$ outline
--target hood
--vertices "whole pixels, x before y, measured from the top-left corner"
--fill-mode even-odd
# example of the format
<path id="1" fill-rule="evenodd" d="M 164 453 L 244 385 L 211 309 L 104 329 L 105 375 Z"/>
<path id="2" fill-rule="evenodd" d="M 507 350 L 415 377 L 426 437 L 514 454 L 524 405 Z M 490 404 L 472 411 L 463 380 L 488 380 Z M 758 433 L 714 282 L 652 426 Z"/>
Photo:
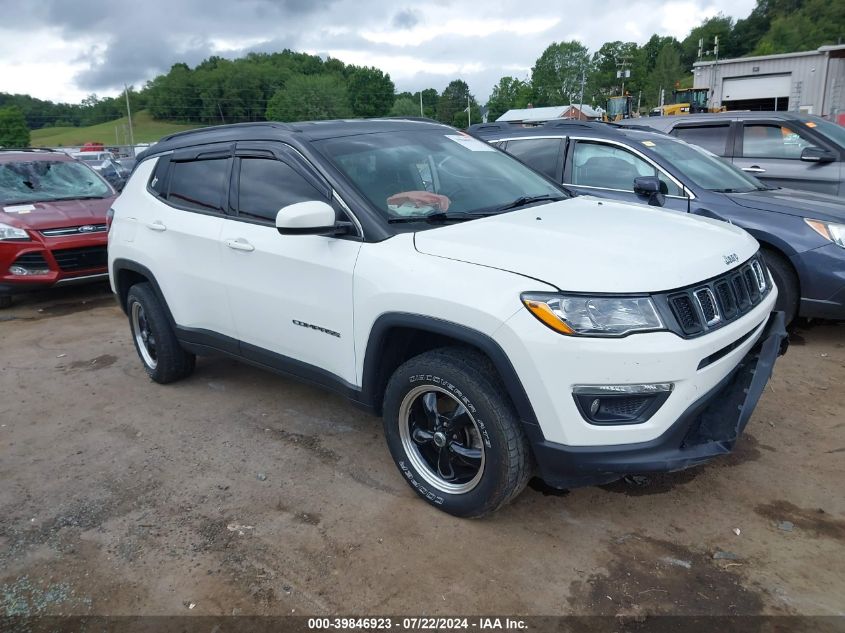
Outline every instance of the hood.
<path id="1" fill-rule="evenodd" d="M 742 207 L 766 211 L 772 211 L 800 217 L 807 217 L 823 220 L 840 222 L 845 221 L 845 201 L 838 197 L 820 193 L 783 188 L 743 193 L 724 194 Z"/>
<path id="2" fill-rule="evenodd" d="M 26 228 L 36 230 L 105 223 L 107 213 L 116 196 L 101 199 L 77 200 L 69 200 L 50 202 L 40 202 L 5 205 L 0 204 L 0 222 L 20 228 Z"/>
<path id="3" fill-rule="evenodd" d="M 759 247 L 755 239 L 743 230 L 723 222 L 640 205 L 620 203 L 587 196 L 581 196 L 567 200 L 523 209 L 481 219 L 415 233 L 415 245 L 419 252 L 513 272 L 551 284 L 562 290 L 580 292 L 656 292 L 687 286 L 718 275 L 751 257 Z"/>

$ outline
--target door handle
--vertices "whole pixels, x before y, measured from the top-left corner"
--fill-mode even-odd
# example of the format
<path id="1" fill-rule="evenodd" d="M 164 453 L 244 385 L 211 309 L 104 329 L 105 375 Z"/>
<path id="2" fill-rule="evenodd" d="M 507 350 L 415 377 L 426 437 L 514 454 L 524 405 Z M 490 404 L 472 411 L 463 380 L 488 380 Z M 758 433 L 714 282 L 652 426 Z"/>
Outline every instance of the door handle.
<path id="1" fill-rule="evenodd" d="M 149 229 L 154 231 L 161 232 L 166 231 L 166 227 L 161 221 L 157 220 L 153 222 L 146 225 Z"/>
<path id="2" fill-rule="evenodd" d="M 766 170 L 755 165 L 753 165 L 749 167 L 743 167 L 742 170 L 749 173 L 764 173 L 767 171 Z"/>
<path id="3" fill-rule="evenodd" d="M 227 239 L 225 242 L 226 246 L 232 249 L 241 251 L 250 252 L 254 251 L 255 247 L 248 242 L 242 238 L 236 239 Z"/>

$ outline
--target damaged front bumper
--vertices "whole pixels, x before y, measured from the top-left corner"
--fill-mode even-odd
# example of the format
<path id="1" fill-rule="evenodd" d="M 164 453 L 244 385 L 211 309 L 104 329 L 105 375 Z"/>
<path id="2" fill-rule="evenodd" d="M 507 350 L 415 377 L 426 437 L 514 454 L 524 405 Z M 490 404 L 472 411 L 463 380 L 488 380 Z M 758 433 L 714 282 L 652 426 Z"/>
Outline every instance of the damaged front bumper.
<path id="1" fill-rule="evenodd" d="M 732 372 L 715 387 L 691 406 L 659 437 L 651 441 L 631 444 L 606 446 L 568 446 L 547 441 L 541 437 L 531 438 L 540 476 L 547 484 L 561 489 L 611 482 L 627 474 L 677 471 L 701 464 L 717 456 L 729 453 L 746 426 L 772 373 L 776 358 L 786 352 L 788 341 L 783 312 L 773 312 L 759 340 Z"/>

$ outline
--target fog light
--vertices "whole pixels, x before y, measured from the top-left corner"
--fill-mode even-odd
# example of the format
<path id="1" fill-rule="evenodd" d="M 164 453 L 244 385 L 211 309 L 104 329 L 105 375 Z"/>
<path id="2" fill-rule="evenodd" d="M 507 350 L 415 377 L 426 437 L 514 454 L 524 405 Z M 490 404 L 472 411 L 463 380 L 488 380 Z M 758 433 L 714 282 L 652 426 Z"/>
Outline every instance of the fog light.
<path id="1" fill-rule="evenodd" d="M 22 266 L 18 265 L 13 265 L 9 268 L 9 272 L 13 275 L 20 276 L 47 275 L 50 271 L 49 268 L 26 268 Z"/>
<path id="2" fill-rule="evenodd" d="M 573 396 L 580 413 L 588 423 L 598 425 L 616 425 L 637 424 L 645 422 L 656 412 L 669 396 L 674 386 L 674 383 L 651 383 L 632 385 L 581 385 L 573 387 Z"/>

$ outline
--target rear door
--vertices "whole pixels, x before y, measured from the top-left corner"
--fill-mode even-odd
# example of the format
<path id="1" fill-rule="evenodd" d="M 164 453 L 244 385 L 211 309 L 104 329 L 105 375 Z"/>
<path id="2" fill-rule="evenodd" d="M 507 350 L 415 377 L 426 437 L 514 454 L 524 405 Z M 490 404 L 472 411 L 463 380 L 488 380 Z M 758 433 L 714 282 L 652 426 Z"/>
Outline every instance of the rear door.
<path id="1" fill-rule="evenodd" d="M 716 123 L 682 123 L 675 125 L 670 134 L 691 144 L 699 146 L 721 157 L 728 157 L 732 154 L 733 142 L 732 123 L 728 121 Z"/>
<path id="2" fill-rule="evenodd" d="M 200 335 L 204 332 L 215 332 L 231 337 L 235 334 L 224 287 L 220 282 L 220 235 L 226 215 L 225 202 L 233 160 L 233 144 L 182 150 L 159 158 L 147 186 L 147 201 L 138 219 L 140 225 L 134 236 L 135 248 L 145 255 L 145 263 L 154 273 L 177 325 Z"/>
<path id="3" fill-rule="evenodd" d="M 792 121 L 759 119 L 742 121 L 737 144 L 738 150 L 733 162 L 739 167 L 770 185 L 812 191 L 834 195 L 839 193 L 841 162 L 822 163 L 802 161 L 800 157 L 803 150 L 808 147 L 818 147 L 839 153 L 836 149 L 823 142 Z"/>
<path id="4" fill-rule="evenodd" d="M 340 219 L 348 219 L 344 211 L 333 198 L 331 187 L 298 153 L 280 142 L 238 143 L 233 171 L 233 185 L 229 201 L 236 214 L 226 219 L 220 238 L 223 274 L 222 281 L 228 294 L 243 356 L 280 369 L 295 363 L 299 374 L 307 370 L 302 363 L 318 368 L 317 374 L 327 372 L 351 384 L 355 382 L 352 297 L 354 267 L 361 245 L 360 238 L 307 235 L 280 235 L 275 226 L 277 211 L 287 205 L 308 200 L 321 200 L 334 206 Z"/>
<path id="5" fill-rule="evenodd" d="M 533 137 L 521 139 L 509 139 L 500 146 L 506 151 L 528 165 L 533 169 L 545 175 L 560 184 L 562 177 L 565 138 L 557 137 Z"/>
<path id="6" fill-rule="evenodd" d="M 634 192 L 634 179 L 643 176 L 657 176 L 661 182 L 661 188 L 665 196 L 665 208 L 686 212 L 688 208 L 688 199 L 679 182 L 643 155 L 622 144 L 600 139 L 572 138 L 568 146 L 562 183 L 584 195 L 595 195 L 629 202 L 648 203 L 648 198 Z"/>

